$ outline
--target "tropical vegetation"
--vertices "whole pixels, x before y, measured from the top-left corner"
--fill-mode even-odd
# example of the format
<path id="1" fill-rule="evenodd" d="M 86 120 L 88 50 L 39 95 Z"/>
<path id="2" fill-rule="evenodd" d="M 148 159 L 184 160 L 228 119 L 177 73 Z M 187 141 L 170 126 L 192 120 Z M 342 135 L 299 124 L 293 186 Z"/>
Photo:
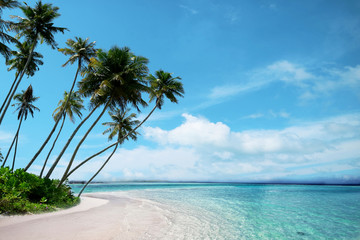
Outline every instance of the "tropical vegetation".
<path id="1" fill-rule="evenodd" d="M 19 124 L 10 147 L 2 146 L 2 150 L 7 149 L 7 153 L 5 157 L 0 153 L 0 213 L 18 213 L 47 211 L 76 204 L 80 199 L 75 197 L 67 183 L 68 178 L 80 168 L 101 154 L 108 154 L 99 169 L 94 169 L 93 175 L 84 185 L 78 196 L 79 197 L 91 181 L 97 176 L 113 157 L 115 153 L 124 142 L 130 140 L 136 140 L 139 134 L 138 130 L 149 118 L 156 109 L 162 109 L 166 99 L 174 103 L 178 103 L 178 97 L 183 97 L 184 91 L 181 78 L 163 70 L 158 70 L 153 74 L 149 74 L 148 59 L 131 51 L 130 47 L 121 47 L 115 46 L 108 50 L 95 49 L 95 41 L 91 41 L 87 38 L 76 37 L 65 42 L 66 47 L 58 49 L 58 44 L 55 40 L 55 33 L 65 33 L 67 28 L 57 26 L 54 22 L 60 15 L 58 7 L 38 1 L 34 6 L 23 5 L 14 0 L 0 0 L 0 17 L 2 17 L 2 9 L 19 8 L 25 17 L 13 16 L 14 21 L 6 21 L 0 18 L 0 54 L 4 56 L 9 71 L 15 70 L 14 79 L 5 80 L 11 85 L 6 96 L 1 96 L 0 121 L 0 127 L 6 127 L 3 120 L 9 113 L 9 105 L 17 107 Z M 49 121 L 53 121 L 53 125 L 39 148 L 34 147 L 34 155 L 30 156 L 26 165 L 16 169 L 16 154 L 18 149 L 20 128 L 29 113 L 33 116 L 35 110 L 39 110 L 33 103 L 40 98 L 33 96 L 33 90 L 31 85 L 24 91 L 17 93 L 24 75 L 32 79 L 43 64 L 41 53 L 35 51 L 36 47 L 43 42 L 69 57 L 62 67 L 73 64 L 77 65 L 76 71 L 68 90 L 64 94 Z M 112 120 L 101 123 L 108 128 L 102 134 L 108 134 L 108 140 L 112 142 L 106 147 L 95 152 L 84 160 L 77 159 L 78 153 L 91 132 L 107 117 Z M 64 155 L 67 151 L 71 153 L 69 161 L 65 161 L 66 166 L 61 178 L 57 180 L 52 178 L 54 171 L 60 172 L 59 162 L 64 160 Z M 68 127 L 65 123 L 67 118 L 75 124 L 75 115 L 81 119 L 67 138 L 63 137 L 63 129 Z M 149 113 L 140 121 L 135 112 L 139 113 L 153 102 L 155 102 Z M 60 145 L 62 151 L 54 152 L 55 145 Z M 8 161 L 12 149 L 14 152 L 12 161 Z M 84 100 L 90 103 L 88 108 L 84 108 Z M 43 150 L 52 143 L 48 151 Z M 85 133 L 79 135 L 80 130 Z M 11 105 L 12 100 L 17 102 Z M 38 167 L 34 168 L 35 161 Z M 15 46 L 17 50 L 11 50 Z M 107 153 L 110 148 L 112 152 Z"/>

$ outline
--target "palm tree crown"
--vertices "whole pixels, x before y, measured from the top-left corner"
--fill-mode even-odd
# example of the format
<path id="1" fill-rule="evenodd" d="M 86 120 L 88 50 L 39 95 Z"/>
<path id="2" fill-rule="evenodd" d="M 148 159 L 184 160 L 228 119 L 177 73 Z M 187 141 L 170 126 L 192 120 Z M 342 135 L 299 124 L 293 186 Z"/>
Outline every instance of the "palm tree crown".
<path id="1" fill-rule="evenodd" d="M 84 39 L 83 39 L 79 37 L 75 37 L 75 41 L 71 39 L 67 39 L 66 45 L 70 48 L 63 48 L 59 49 L 59 51 L 66 55 L 71 57 L 63 64 L 63 68 L 64 67 L 68 64 L 72 64 L 76 61 L 80 61 L 79 62 L 81 66 L 85 63 L 90 63 L 91 58 L 96 56 L 96 50 L 94 47 L 96 42 L 94 41 L 90 43 L 88 38 Z"/>
<path id="2" fill-rule="evenodd" d="M 3 42 L 0 42 L 0 54 L 4 56 L 6 60 L 11 56 L 11 52 L 10 48 L 6 45 L 4 43 L 14 43 L 18 42 L 11 36 L 6 33 L 7 29 L 12 25 L 12 22 L 3 20 L 1 16 L 2 14 L 3 9 L 8 8 L 10 8 L 9 9 L 18 7 L 20 4 L 15 0 L 0 0 L 0 40 Z"/>
<path id="3" fill-rule="evenodd" d="M 75 122 L 74 113 L 75 113 L 80 119 L 82 115 L 81 110 L 84 109 L 83 102 L 83 100 L 78 93 L 74 92 L 70 94 L 65 91 L 64 94 L 64 99 L 61 99 L 58 104 L 58 107 L 54 110 L 53 115 L 54 119 L 57 120 L 57 119 L 62 117 L 61 114 L 63 111 L 63 115 L 67 115 L 69 118 L 73 123 Z M 68 99 L 69 97 L 70 95 L 70 99 Z M 62 110 L 65 109 L 64 111 Z"/>
<path id="4" fill-rule="evenodd" d="M 129 103 L 139 111 L 139 105 L 143 106 L 143 107 L 148 105 L 142 98 L 142 92 L 148 92 L 149 90 L 146 84 L 146 77 L 148 70 L 147 66 L 148 60 L 147 58 L 140 56 L 135 56 L 128 47 L 120 48 L 115 46 L 106 52 L 99 50 L 97 54 L 98 59 L 93 58 L 89 66 L 85 71 L 85 77 L 79 84 L 80 92 L 86 97 L 91 96 L 91 101 L 93 105 L 108 103 L 111 109 L 118 107 L 124 110 Z"/>
<path id="5" fill-rule="evenodd" d="M 3 9 L 6 8 L 15 8 L 19 6 L 20 4 L 19 5 L 18 1 L 14 0 L 0 0 L 0 14 L 1 14 Z"/>
<path id="6" fill-rule="evenodd" d="M 33 118 L 34 109 L 35 110 L 41 111 L 37 107 L 33 105 L 33 102 L 37 100 L 40 97 L 34 97 L 33 94 L 33 90 L 31 84 L 26 90 L 21 93 L 15 95 L 14 98 L 17 102 L 18 103 L 12 104 L 18 107 L 15 109 L 19 111 L 18 115 L 18 119 L 19 119 L 23 116 L 24 116 L 26 121 L 27 117 L 29 111 Z"/>
<path id="7" fill-rule="evenodd" d="M 31 45 L 27 42 L 23 42 L 25 43 L 17 43 L 16 45 L 18 49 L 18 51 L 12 51 L 13 58 L 8 60 L 5 64 L 9 65 L 8 71 L 10 71 L 14 69 L 16 69 L 16 74 L 20 74 L 20 73 L 24 68 L 28 58 L 31 50 Z M 33 52 L 32 57 L 25 72 L 25 74 L 29 76 L 34 76 L 35 72 L 39 70 L 39 65 L 43 65 L 43 62 L 39 59 L 43 58 L 43 55 L 37 52 Z"/>
<path id="8" fill-rule="evenodd" d="M 40 1 L 36 3 L 34 8 L 29 7 L 28 5 L 19 7 L 25 16 L 25 18 L 18 16 L 12 16 L 20 21 L 15 24 L 13 28 L 17 33 L 17 38 L 25 37 L 27 41 L 33 43 L 38 40 L 42 42 L 44 41 L 54 49 L 56 48 L 57 44 L 54 38 L 54 33 L 60 32 L 63 33 L 68 29 L 60 27 L 55 27 L 53 23 L 54 19 L 60 16 L 58 12 L 59 7 L 53 7 L 52 4 L 44 4 Z"/>
<path id="9" fill-rule="evenodd" d="M 104 131 L 103 134 L 110 133 L 108 139 L 112 140 L 114 136 L 117 136 L 117 139 L 121 141 L 118 142 L 121 144 L 129 137 L 134 140 L 138 139 L 136 135 L 139 134 L 135 131 L 131 132 L 133 130 L 134 126 L 136 126 L 141 122 L 138 120 L 133 120 L 131 119 L 136 118 L 136 114 L 134 113 L 131 114 L 127 116 L 127 115 L 130 110 L 128 108 L 124 111 L 118 108 L 113 111 L 109 111 L 110 118 L 114 121 L 110 122 L 106 122 L 102 124 L 105 126 L 109 126 L 109 128 Z M 123 137 L 130 133 L 126 138 Z"/>
<path id="10" fill-rule="evenodd" d="M 148 78 L 150 82 L 151 89 L 150 94 L 150 101 L 157 100 L 157 103 L 160 110 L 161 108 L 164 103 L 164 96 L 165 96 L 172 102 L 176 103 L 178 102 L 176 98 L 176 96 L 178 96 L 183 97 L 184 91 L 182 83 L 178 80 L 182 79 L 179 77 L 172 77 L 171 73 L 165 72 L 162 70 L 160 70 L 155 72 L 155 76 L 151 74 L 148 77 Z"/>

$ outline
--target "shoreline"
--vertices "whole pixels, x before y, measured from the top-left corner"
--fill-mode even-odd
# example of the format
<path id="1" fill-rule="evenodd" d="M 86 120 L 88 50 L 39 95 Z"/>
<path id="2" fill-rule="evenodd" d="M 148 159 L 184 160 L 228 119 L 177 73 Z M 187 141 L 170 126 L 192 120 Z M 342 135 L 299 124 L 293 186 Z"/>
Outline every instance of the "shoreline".
<path id="1" fill-rule="evenodd" d="M 0 216 L 0 240 L 24 239 L 31 240 L 53 240 L 74 239 L 78 240 L 119 239 L 160 239 L 165 236 L 171 224 L 164 211 L 156 204 L 146 199 L 137 199 L 129 197 L 123 192 L 103 192 L 99 193 L 85 193 L 81 199 L 80 204 L 71 208 L 48 213 L 28 215 Z"/>

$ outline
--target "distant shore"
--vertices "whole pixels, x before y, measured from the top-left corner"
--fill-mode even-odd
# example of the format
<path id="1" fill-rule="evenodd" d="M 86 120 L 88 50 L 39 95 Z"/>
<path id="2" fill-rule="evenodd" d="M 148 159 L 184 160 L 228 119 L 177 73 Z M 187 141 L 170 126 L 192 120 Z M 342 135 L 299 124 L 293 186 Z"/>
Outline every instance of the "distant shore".
<path id="1" fill-rule="evenodd" d="M 98 193 L 84 194 L 79 205 L 72 208 L 56 212 L 32 215 L 18 216 L 0 216 L 0 240 L 16 240 L 20 239 L 35 240 L 57 240 L 72 239 L 76 240 L 121 239 L 157 239 L 165 236 L 169 225 L 158 207 L 153 205 L 149 200 L 133 199 L 128 197 L 122 193 L 117 192 L 115 193 Z"/>

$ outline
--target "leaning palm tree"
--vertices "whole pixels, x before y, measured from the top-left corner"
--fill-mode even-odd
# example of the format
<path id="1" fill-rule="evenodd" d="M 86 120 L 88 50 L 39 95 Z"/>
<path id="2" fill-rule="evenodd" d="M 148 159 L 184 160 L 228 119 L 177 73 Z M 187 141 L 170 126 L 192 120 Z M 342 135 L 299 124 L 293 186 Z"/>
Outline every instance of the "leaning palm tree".
<path id="1" fill-rule="evenodd" d="M 160 70 L 155 72 L 155 76 L 150 74 L 147 78 L 150 82 L 150 101 L 156 99 L 156 103 L 154 107 L 146 117 L 135 127 L 133 131 L 136 131 L 151 115 L 155 110 L 157 108 L 161 109 L 161 108 L 164 103 L 165 97 L 169 99 L 171 102 L 178 103 L 176 96 L 183 97 L 184 91 L 182 83 L 180 82 L 181 78 L 179 77 L 173 77 L 170 73 Z M 116 142 L 103 149 L 95 154 L 88 158 L 83 161 L 70 171 L 66 177 L 67 178 L 74 172 L 83 165 L 89 161 L 93 158 L 101 154 L 115 145 L 119 142 Z M 124 135 L 119 141 L 121 141 L 128 137 L 133 132 L 129 131 L 128 135 Z"/>
<path id="2" fill-rule="evenodd" d="M 114 111 L 109 113 L 113 122 L 106 122 L 102 124 L 110 127 L 106 130 L 105 130 L 103 134 L 110 133 L 108 139 L 108 140 L 112 141 L 113 137 L 117 136 L 117 141 L 114 148 L 112 152 L 107 159 L 99 169 L 88 181 L 83 187 L 78 195 L 79 198 L 84 190 L 92 180 L 96 177 L 109 161 L 113 155 L 116 151 L 118 146 L 122 144 L 124 141 L 130 137 L 131 139 L 136 140 L 138 132 L 133 131 L 133 127 L 139 124 L 140 121 L 131 119 L 136 118 L 136 114 L 133 113 L 127 116 L 129 109 L 124 111 L 120 109 L 115 109 Z"/>
<path id="3" fill-rule="evenodd" d="M 10 48 L 4 43 L 17 43 L 17 40 L 11 36 L 6 33 L 6 32 L 10 27 L 12 23 L 13 22 L 3 20 L 1 16 L 2 14 L 3 9 L 7 9 L 5 8 L 11 9 L 20 6 L 20 4 L 15 0 L 0 0 L 0 41 L 1 39 L 0 46 L 0 54 L 4 56 L 6 60 L 11 56 L 11 52 Z"/>
<path id="4" fill-rule="evenodd" d="M 20 129 L 21 127 L 22 121 L 27 119 L 27 116 L 29 111 L 33 118 L 34 109 L 35 110 L 41 111 L 37 107 L 33 105 L 33 102 L 37 100 L 40 97 L 34 97 L 33 94 L 33 90 L 31 84 L 26 90 L 21 93 L 14 96 L 14 100 L 18 102 L 12 105 L 17 106 L 17 110 L 19 111 L 18 115 L 19 125 L 13 141 L 14 144 L 15 141 L 14 156 L 11 170 L 15 169 L 14 168 L 17 149 L 18 138 Z M 11 150 L 13 143 L 9 150 L 6 158 L 3 164 L 3 167 Z"/>
<path id="5" fill-rule="evenodd" d="M 0 114 L 8 101 L 12 100 L 9 98 L 13 91 L 18 78 L 26 63 L 31 49 L 31 45 L 27 42 L 22 43 L 18 42 L 15 46 L 19 49 L 17 51 L 13 51 L 11 52 L 13 57 L 7 61 L 6 62 L 7 65 L 9 65 L 8 71 L 14 70 L 15 69 L 16 70 L 15 74 L 15 78 L 9 91 L 0 109 Z M 29 63 L 25 73 L 28 77 L 32 76 L 36 73 L 35 72 L 39 70 L 39 65 L 43 65 L 43 63 L 40 59 L 44 57 L 39 53 L 34 51 L 32 55 L 32 59 Z"/>
<path id="6" fill-rule="evenodd" d="M 71 122 L 75 123 L 75 118 L 74 114 L 76 114 L 80 119 L 82 115 L 81 110 L 84 109 L 83 102 L 82 98 L 80 97 L 78 93 L 74 92 L 70 94 L 65 91 L 64 94 L 64 99 L 60 100 L 57 107 L 54 112 L 53 115 L 55 121 L 58 121 L 58 119 L 62 119 L 62 122 L 60 128 L 56 137 L 46 158 L 44 163 L 40 174 L 40 179 L 42 176 L 48 160 L 60 134 L 62 130 L 63 126 L 65 122 L 66 116 L 68 116 Z"/>
<path id="7" fill-rule="evenodd" d="M 66 44 L 67 44 L 69 48 L 62 48 L 58 50 L 66 55 L 70 55 L 70 57 L 63 65 L 63 67 L 67 66 L 70 62 L 71 65 L 77 61 L 78 67 L 69 93 L 72 94 L 77 78 L 79 73 L 83 68 L 85 64 L 89 64 L 91 58 L 96 56 L 95 41 L 90 43 L 88 38 L 84 39 L 76 37 L 76 41 L 71 39 L 67 40 Z M 61 118 L 58 118 L 48 136 L 40 148 L 36 153 L 29 163 L 25 168 L 25 172 L 29 168 L 39 155 L 42 151 L 50 139 L 56 128 Z M 66 107 L 62 108 L 62 112 L 65 112 Z M 67 101 L 72 98 L 70 95 L 67 99 Z M 67 102 L 63 105 L 66 106 Z M 58 113 L 61 115 L 63 113 Z"/>
<path id="8" fill-rule="evenodd" d="M 26 63 L 15 86 L 12 94 L 10 97 L 11 100 L 16 90 L 21 81 L 32 58 L 33 53 L 37 45 L 38 41 L 43 42 L 43 41 L 49 45 L 54 49 L 58 46 L 54 38 L 54 33 L 60 32 L 63 33 L 68 29 L 60 27 L 55 27 L 53 23 L 54 19 L 60 16 L 58 12 L 59 7 L 53 7 L 52 4 L 44 4 L 40 1 L 36 3 L 34 8 L 27 6 L 21 6 L 20 8 L 25 16 L 25 18 L 18 16 L 12 16 L 18 19 L 18 22 L 13 24 L 12 29 L 17 32 L 17 38 L 25 37 L 26 41 L 31 44 L 31 49 Z M 8 101 L 0 117 L 0 125 L 2 122 L 4 117 L 10 103 L 10 101 Z"/>
<path id="9" fill-rule="evenodd" d="M 114 47 L 107 52 L 99 51 L 97 52 L 98 60 L 92 62 L 84 78 L 80 83 L 80 91 L 85 97 L 90 96 L 93 109 L 104 106 L 102 111 L 84 135 L 77 145 L 73 153 L 66 169 L 60 182 L 61 185 L 65 180 L 80 147 L 90 132 L 100 119 L 105 112 L 107 108 L 113 109 L 118 106 L 121 109 L 126 109 L 127 105 L 130 104 L 140 112 L 139 105 L 144 107 L 148 105 L 142 98 L 142 93 L 149 91 L 146 80 L 148 69 L 147 67 L 148 59 L 141 56 L 136 56 L 126 47 L 122 48 Z M 60 159 L 61 155 L 57 158 Z"/>
<path id="10" fill-rule="evenodd" d="M 3 160 L 3 156 L 0 150 L 0 163 Z M 1 149 L 0 149 L 1 150 Z"/>

